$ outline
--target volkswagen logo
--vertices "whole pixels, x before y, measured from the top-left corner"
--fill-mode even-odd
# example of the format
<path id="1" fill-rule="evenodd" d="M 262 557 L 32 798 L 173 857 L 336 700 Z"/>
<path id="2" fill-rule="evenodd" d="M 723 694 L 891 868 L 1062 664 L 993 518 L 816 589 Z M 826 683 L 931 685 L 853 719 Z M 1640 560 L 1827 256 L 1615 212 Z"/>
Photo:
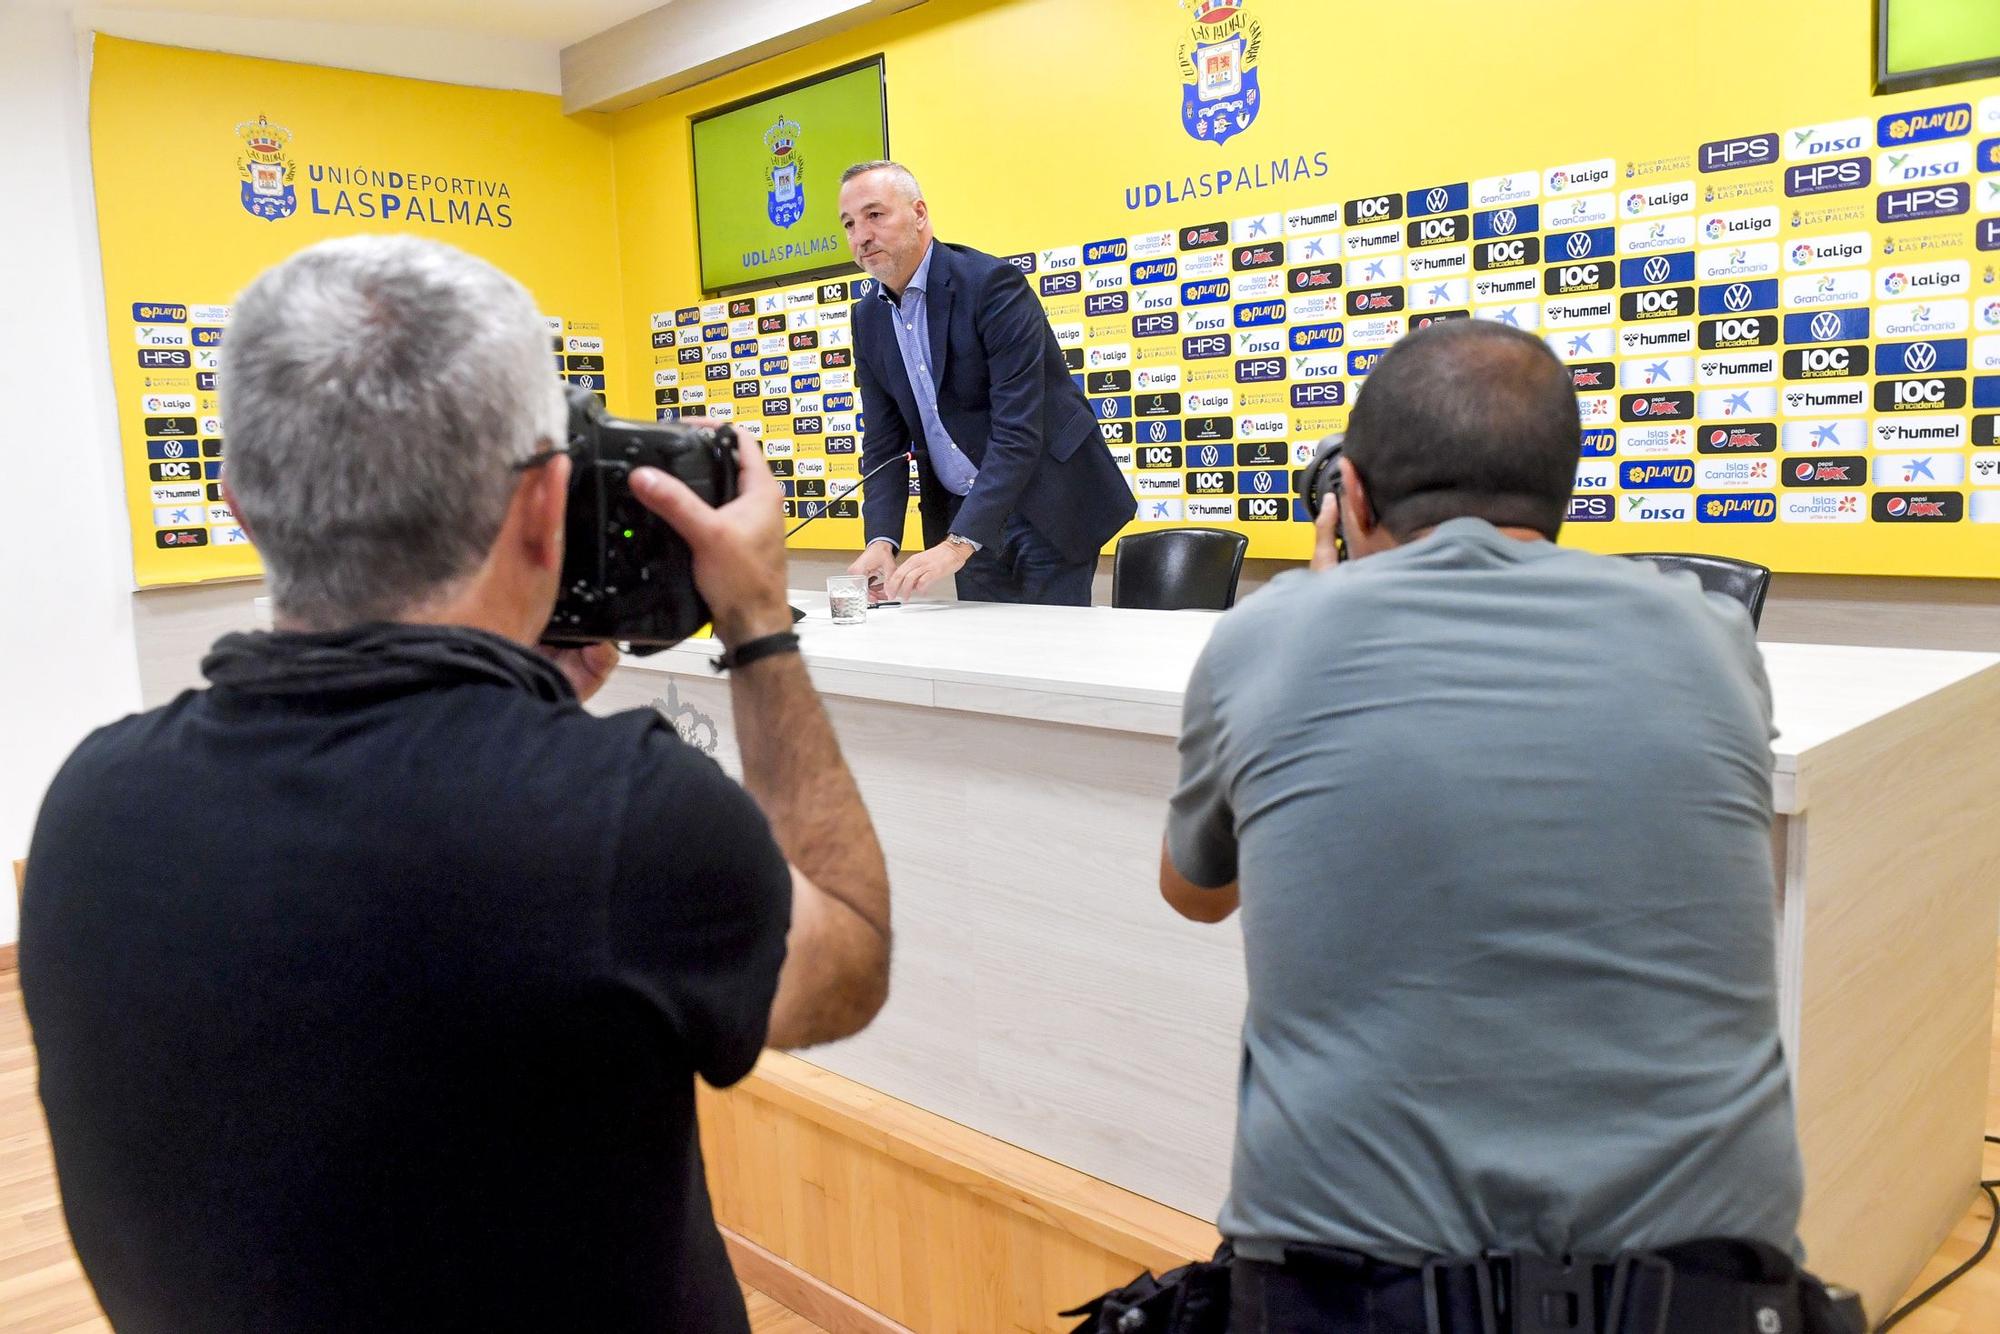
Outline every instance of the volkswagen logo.
<path id="1" fill-rule="evenodd" d="M 1253 489 L 1260 493 L 1268 493 L 1272 488 L 1271 473 L 1260 471 L 1254 475 Z"/>
<path id="2" fill-rule="evenodd" d="M 1732 313 L 1743 311 L 1749 307 L 1753 299 L 1750 287 L 1742 283 L 1732 283 L 1725 289 L 1723 297 L 1725 307 Z"/>
<path id="3" fill-rule="evenodd" d="M 1904 357 L 1906 369 L 1914 373 L 1923 373 L 1932 370 L 1936 366 L 1937 354 L 1934 345 L 1928 342 L 1918 342 L 1909 346 Z"/>
<path id="4" fill-rule="evenodd" d="M 1148 432 L 1152 443 L 1162 443 L 1166 440 L 1167 432 L 1165 424 L 1157 421 L 1149 425 Z"/>
<path id="5" fill-rule="evenodd" d="M 1220 457 L 1218 448 L 1213 445 L 1205 445 L 1200 452 L 1201 466 L 1205 468 L 1215 467 Z"/>
<path id="6" fill-rule="evenodd" d="M 1829 341 L 1839 337 L 1843 327 L 1843 322 L 1840 316 L 1833 312 L 1823 312 L 1813 317 L 1810 326 L 1811 337 L 1817 341 Z"/>
<path id="7" fill-rule="evenodd" d="M 1517 224 L 1517 216 L 1513 208 L 1501 209 L 1494 215 L 1492 223 L 1495 234 L 1501 236 L 1507 236 L 1515 231 Z"/>
<path id="8" fill-rule="evenodd" d="M 1570 235 L 1565 244 L 1566 251 L 1570 258 L 1579 259 L 1587 257 L 1592 253 L 1593 247 L 1592 239 L 1587 232 L 1578 232 Z"/>
<path id="9" fill-rule="evenodd" d="M 1444 211 L 1448 206 L 1450 197 L 1447 191 L 1442 187 L 1434 187 L 1426 194 L 1426 205 L 1427 211 L 1435 213 Z"/>
<path id="10" fill-rule="evenodd" d="M 1643 267 L 1643 275 L 1647 283 L 1654 284 L 1665 282 L 1671 274 L 1671 265 L 1665 257 L 1656 256 L 1646 261 Z"/>

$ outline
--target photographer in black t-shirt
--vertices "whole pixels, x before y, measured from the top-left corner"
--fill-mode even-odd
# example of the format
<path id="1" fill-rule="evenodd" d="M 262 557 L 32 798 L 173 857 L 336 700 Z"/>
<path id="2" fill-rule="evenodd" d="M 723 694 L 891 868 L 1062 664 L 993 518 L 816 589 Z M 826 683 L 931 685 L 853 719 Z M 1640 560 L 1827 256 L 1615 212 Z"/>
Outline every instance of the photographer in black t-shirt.
<path id="1" fill-rule="evenodd" d="M 435 242 L 372 237 L 318 244 L 262 275 L 235 305 L 220 373 L 228 501 L 265 558 L 278 630 L 224 637 L 202 665 L 211 685 L 90 736 L 51 785 L 33 840 L 23 922 L 23 982 L 67 1217 L 86 1272 L 119 1330 L 747 1330 L 745 1311 L 710 1213 L 695 1130 L 693 1075 L 723 1087 L 747 1074 L 763 1046 L 796 1047 L 857 1032 L 886 998 L 889 897 L 880 846 L 798 654 L 764 655 L 730 676 L 741 787 L 648 709 L 595 718 L 580 707 L 616 663 L 608 645 L 549 659 L 532 648 L 556 598 L 570 460 L 544 323 L 524 288 L 483 262 Z M 657 471 L 634 474 L 633 489 L 687 538 L 718 635 L 729 647 L 789 630 L 778 484 L 749 448 L 736 501 L 713 511 Z"/>

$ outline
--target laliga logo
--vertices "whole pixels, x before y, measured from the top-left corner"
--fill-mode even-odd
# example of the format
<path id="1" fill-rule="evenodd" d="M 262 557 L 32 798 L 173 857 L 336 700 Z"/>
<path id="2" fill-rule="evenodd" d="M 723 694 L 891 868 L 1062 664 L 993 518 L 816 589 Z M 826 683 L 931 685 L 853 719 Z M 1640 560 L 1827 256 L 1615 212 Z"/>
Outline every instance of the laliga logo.
<path id="1" fill-rule="evenodd" d="M 1183 128 L 1195 140 L 1219 144 L 1252 126 L 1261 105 L 1258 64 L 1262 36 L 1260 23 L 1249 15 L 1240 0 L 1181 0 L 1184 9 L 1192 2 L 1193 18 L 1177 50 L 1183 86 Z"/>
<path id="2" fill-rule="evenodd" d="M 1624 203 L 1626 210 L 1629 214 L 1636 215 L 1641 212 L 1644 206 L 1644 193 L 1640 191 L 1633 191 L 1626 194 Z"/>
<path id="3" fill-rule="evenodd" d="M 770 157 L 766 167 L 767 187 L 767 216 L 772 223 L 781 228 L 790 228 L 802 218 L 806 205 L 802 175 L 804 159 L 797 147 L 802 128 L 798 123 L 782 116 L 764 133 L 763 140 Z"/>
<path id="4" fill-rule="evenodd" d="M 272 221 L 290 217 L 297 211 L 294 183 L 297 165 L 287 161 L 283 151 L 293 135 L 287 128 L 269 123 L 267 116 L 260 114 L 256 121 L 237 124 L 236 134 L 245 141 L 246 153 L 237 163 L 241 178 L 240 201 L 244 210 L 253 216 Z"/>
<path id="5" fill-rule="evenodd" d="M 1811 245 L 1800 243 L 1794 246 L 1791 252 L 1791 258 L 1794 265 L 1802 266 L 1810 262 L 1813 256 L 1813 251 Z"/>
<path id="6" fill-rule="evenodd" d="M 1567 172 L 1558 170 L 1550 174 L 1548 181 L 1548 188 L 1551 193 L 1559 193 L 1566 189 L 1569 180 Z"/>
<path id="7" fill-rule="evenodd" d="M 1990 301 L 1981 306 L 1981 322 L 1989 327 L 2000 327 L 2000 301 Z"/>
<path id="8" fill-rule="evenodd" d="M 1712 241 L 1719 240 L 1725 231 L 1720 218 L 1710 218 L 1705 223 L 1703 228 L 1706 239 Z"/>
<path id="9" fill-rule="evenodd" d="M 1883 282 L 1883 291 L 1890 296 L 1898 295 L 1907 284 L 1907 277 L 1902 271 L 1895 271 L 1884 277 Z"/>

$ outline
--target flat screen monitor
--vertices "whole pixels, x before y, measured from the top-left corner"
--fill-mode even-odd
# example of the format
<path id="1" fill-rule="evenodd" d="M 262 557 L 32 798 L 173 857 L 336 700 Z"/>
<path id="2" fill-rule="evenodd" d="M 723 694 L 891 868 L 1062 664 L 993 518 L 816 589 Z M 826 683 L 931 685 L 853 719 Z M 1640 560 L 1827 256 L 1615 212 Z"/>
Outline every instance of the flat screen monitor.
<path id="1" fill-rule="evenodd" d="M 711 295 L 819 277 L 853 268 L 838 218 L 837 197 L 841 172 L 854 163 L 888 157 L 884 61 L 880 55 L 701 113 L 691 121 L 701 286 Z"/>
<path id="2" fill-rule="evenodd" d="M 1993 0 L 1876 0 L 1875 85 L 1877 93 L 1902 91 L 2000 75 L 2000 4 Z"/>

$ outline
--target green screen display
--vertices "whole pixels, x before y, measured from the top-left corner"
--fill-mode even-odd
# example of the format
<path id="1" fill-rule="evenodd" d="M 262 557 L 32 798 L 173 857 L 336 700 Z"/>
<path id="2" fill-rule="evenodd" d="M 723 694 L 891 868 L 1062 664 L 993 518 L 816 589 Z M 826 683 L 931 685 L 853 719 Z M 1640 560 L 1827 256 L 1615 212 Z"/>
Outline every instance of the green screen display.
<path id="1" fill-rule="evenodd" d="M 1993 0 L 1887 0 L 1882 17 L 1884 45 L 1884 73 L 1891 76 L 2000 58 L 2000 4 Z"/>
<path id="2" fill-rule="evenodd" d="M 848 268 L 850 260 L 838 216 L 838 179 L 849 165 L 888 156 L 882 64 L 878 58 L 705 114 L 692 124 L 697 224 L 702 285 L 710 293 L 805 277 Z"/>

